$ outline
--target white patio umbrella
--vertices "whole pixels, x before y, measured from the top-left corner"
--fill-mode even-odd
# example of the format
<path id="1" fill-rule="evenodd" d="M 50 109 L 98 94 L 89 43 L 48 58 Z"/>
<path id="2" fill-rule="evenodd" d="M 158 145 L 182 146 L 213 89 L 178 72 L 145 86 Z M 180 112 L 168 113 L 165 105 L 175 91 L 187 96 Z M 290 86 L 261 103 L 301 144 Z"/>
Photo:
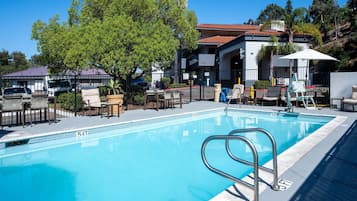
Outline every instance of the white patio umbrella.
<path id="1" fill-rule="evenodd" d="M 330 60 L 339 61 L 339 60 L 335 58 L 328 55 L 324 54 L 312 49 L 307 49 L 300 51 L 284 56 L 280 57 L 280 59 L 299 59 L 316 60 Z"/>
<path id="2" fill-rule="evenodd" d="M 335 58 L 317 51 L 310 49 L 305 49 L 301 51 L 300 51 L 284 56 L 280 57 L 280 59 L 287 59 L 291 60 L 296 59 L 305 59 L 309 61 L 310 60 L 328 60 L 339 61 L 339 60 Z M 287 89 L 288 98 L 288 102 L 287 107 L 288 105 L 288 111 L 292 111 L 292 107 L 290 98 Z M 290 77 L 289 89 L 290 87 L 292 82 Z M 306 69 L 306 76 L 307 78 L 308 69 Z M 292 74 L 292 70 L 290 67 L 290 75 Z M 308 68 L 309 64 L 309 62 L 307 66 Z"/>
<path id="3" fill-rule="evenodd" d="M 317 51 L 312 49 L 305 49 L 301 51 L 300 51 L 284 56 L 283 56 L 278 59 L 287 59 L 291 60 L 296 59 L 304 59 L 308 60 L 307 68 L 309 67 L 309 60 L 328 60 L 339 61 L 339 60 L 335 58 Z M 290 76 L 292 73 L 292 69 L 290 69 Z M 306 70 L 306 74 L 307 76 L 308 69 L 307 69 Z"/>

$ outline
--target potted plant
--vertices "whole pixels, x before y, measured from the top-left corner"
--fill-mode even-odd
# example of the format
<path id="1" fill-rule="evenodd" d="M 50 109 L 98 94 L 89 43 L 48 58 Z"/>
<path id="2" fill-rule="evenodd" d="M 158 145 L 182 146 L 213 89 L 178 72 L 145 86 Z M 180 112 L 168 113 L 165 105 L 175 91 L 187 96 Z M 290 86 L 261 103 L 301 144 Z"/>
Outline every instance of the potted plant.
<path id="1" fill-rule="evenodd" d="M 107 99 L 109 103 L 118 103 L 123 104 L 123 101 L 124 95 L 119 83 L 117 80 L 110 80 L 107 86 L 108 88 L 108 92 Z M 119 107 L 115 106 L 113 108 L 113 113 L 117 113 Z M 124 113 L 124 110 L 122 106 L 120 109 L 121 114 L 123 111 Z"/>

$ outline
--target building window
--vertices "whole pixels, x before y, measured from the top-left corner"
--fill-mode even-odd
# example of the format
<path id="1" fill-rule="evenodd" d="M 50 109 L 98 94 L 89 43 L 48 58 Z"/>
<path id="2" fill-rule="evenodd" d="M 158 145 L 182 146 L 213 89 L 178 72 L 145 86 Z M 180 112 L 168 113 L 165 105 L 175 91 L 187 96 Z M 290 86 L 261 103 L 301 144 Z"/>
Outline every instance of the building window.
<path id="1" fill-rule="evenodd" d="M 216 52 L 216 48 L 209 48 L 208 50 L 208 54 L 215 54 Z"/>

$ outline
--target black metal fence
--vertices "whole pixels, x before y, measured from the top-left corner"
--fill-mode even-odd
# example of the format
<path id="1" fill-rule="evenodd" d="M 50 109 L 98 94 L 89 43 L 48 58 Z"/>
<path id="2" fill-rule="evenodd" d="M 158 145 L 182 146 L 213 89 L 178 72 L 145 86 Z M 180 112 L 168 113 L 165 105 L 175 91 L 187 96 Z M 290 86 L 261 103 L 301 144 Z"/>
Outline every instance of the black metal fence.
<path id="1" fill-rule="evenodd" d="M 51 78 L 44 76 L 4 76 L 0 77 L 1 93 L 4 89 L 17 87 L 22 88 L 26 88 L 26 95 L 31 96 L 30 94 L 47 94 L 49 98 L 48 103 L 49 113 L 53 120 L 56 116 L 57 119 L 79 115 L 92 114 L 88 111 L 84 111 L 83 102 L 81 98 L 81 89 L 99 88 L 102 101 L 106 101 L 105 97 L 108 91 L 106 87 L 111 77 L 106 77 L 94 75 L 76 76 L 72 76 L 67 76 Z M 144 92 L 149 88 L 149 84 L 141 83 L 133 83 L 126 87 L 125 86 L 124 106 L 128 109 L 135 109 L 143 107 Z M 180 91 L 183 95 L 183 101 L 186 102 L 200 100 L 206 100 L 213 99 L 214 87 L 201 86 L 195 85 L 190 88 L 189 86 L 167 90 Z M 6 112 L 8 113 L 3 115 L 3 125 L 22 124 L 22 119 L 19 113 Z M 31 117 L 36 122 L 48 121 L 43 117 L 48 115 L 41 112 L 25 112 L 25 123 L 29 123 Z"/>

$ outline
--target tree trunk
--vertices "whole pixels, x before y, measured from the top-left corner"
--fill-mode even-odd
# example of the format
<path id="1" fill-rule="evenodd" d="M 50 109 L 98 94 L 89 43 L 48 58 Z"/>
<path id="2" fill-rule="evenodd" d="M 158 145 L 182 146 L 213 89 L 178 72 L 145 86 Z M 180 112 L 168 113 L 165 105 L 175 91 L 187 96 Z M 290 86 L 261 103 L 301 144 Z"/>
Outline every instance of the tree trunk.
<path id="1" fill-rule="evenodd" d="M 179 75 L 180 77 L 179 72 L 179 50 L 177 50 L 176 53 L 174 68 L 174 83 L 179 83 Z"/>
<path id="2" fill-rule="evenodd" d="M 273 51 L 271 51 L 270 58 L 270 77 L 269 75 L 270 79 L 272 85 L 273 82 Z"/>
<path id="3" fill-rule="evenodd" d="M 289 62 L 289 74 L 290 72 L 289 77 L 289 81 L 290 83 L 291 79 L 293 72 L 293 60 L 290 59 Z M 293 31 L 291 30 L 289 30 L 289 44 L 291 44 L 292 46 L 293 42 Z"/>

